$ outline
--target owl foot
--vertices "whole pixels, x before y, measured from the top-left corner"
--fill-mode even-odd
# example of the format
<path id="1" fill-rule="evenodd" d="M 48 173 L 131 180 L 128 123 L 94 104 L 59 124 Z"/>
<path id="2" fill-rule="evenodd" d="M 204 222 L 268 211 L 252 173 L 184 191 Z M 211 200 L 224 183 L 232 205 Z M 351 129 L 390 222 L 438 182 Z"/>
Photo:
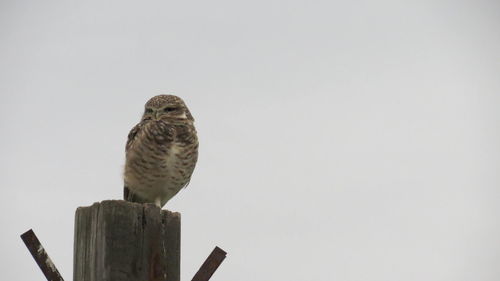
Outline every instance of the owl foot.
<path id="1" fill-rule="evenodd" d="M 157 206 L 161 209 L 162 208 L 161 204 L 161 200 L 159 197 L 155 199 L 155 205 Z"/>

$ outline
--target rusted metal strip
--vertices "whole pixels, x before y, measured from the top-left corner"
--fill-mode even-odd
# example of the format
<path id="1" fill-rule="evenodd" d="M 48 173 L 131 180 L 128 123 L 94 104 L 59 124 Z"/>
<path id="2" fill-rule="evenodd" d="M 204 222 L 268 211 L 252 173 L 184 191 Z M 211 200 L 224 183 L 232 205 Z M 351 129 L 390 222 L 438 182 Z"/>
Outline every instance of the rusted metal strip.
<path id="1" fill-rule="evenodd" d="M 193 278 L 192 281 L 208 281 L 214 273 L 225 258 L 227 253 L 223 250 L 220 248 L 216 246 L 215 248 L 205 261 Z"/>
<path id="2" fill-rule="evenodd" d="M 64 281 L 57 269 L 49 257 L 33 231 L 31 229 L 21 235 L 21 238 L 32 255 L 38 265 L 44 274 L 48 281 Z"/>

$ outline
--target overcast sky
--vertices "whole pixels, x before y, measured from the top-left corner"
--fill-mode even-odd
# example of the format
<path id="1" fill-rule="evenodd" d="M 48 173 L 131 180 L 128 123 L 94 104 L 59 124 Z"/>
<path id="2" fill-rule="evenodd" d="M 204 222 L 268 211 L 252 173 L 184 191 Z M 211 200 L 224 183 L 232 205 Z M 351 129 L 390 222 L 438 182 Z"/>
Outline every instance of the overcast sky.
<path id="1" fill-rule="evenodd" d="M 195 118 L 200 141 L 200 158 L 190 185 L 164 207 L 182 213 L 182 281 L 189 280 L 216 244 L 228 252 L 228 256 L 211 280 L 265 281 L 276 280 L 347 281 L 500 280 L 500 5 L 499 1 L 387 1 L 275 1 L 271 0 L 155 1 L 25 1 L 4 0 L 0 2 L 0 160 L 1 193 L 0 280 L 45 280 L 18 235 L 32 227 L 66 280 L 72 280 L 73 228 L 75 208 L 107 199 L 121 199 L 125 141 L 129 130 L 139 121 L 145 102 L 154 95 L 172 93 L 184 98 Z"/>

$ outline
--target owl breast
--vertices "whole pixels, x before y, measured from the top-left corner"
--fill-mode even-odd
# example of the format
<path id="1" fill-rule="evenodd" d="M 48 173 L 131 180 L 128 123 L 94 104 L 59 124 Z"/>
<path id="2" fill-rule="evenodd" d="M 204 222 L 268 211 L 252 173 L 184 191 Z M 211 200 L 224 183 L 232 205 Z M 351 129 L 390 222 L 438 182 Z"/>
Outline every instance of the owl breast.
<path id="1" fill-rule="evenodd" d="M 192 174 L 197 160 L 198 151 L 197 153 L 198 143 L 195 130 L 193 126 L 189 124 L 170 124 L 160 121 L 152 121 L 144 123 L 128 147 L 126 155 L 125 174 L 125 185 L 133 192 L 144 199 L 148 202 L 154 202 L 159 199 L 163 205 L 189 183 Z"/>

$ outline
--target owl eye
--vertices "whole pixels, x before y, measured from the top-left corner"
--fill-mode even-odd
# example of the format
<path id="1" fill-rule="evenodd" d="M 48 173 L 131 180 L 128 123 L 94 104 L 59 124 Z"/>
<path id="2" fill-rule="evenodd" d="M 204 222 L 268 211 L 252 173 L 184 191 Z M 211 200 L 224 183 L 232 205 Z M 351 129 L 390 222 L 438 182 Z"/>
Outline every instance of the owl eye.
<path id="1" fill-rule="evenodd" d="M 150 108 L 146 108 L 145 113 L 153 113 L 153 110 Z"/>
<path id="2" fill-rule="evenodd" d="M 172 107 L 166 107 L 165 109 L 164 107 L 164 112 L 171 112 L 176 110 L 178 108 Z"/>

